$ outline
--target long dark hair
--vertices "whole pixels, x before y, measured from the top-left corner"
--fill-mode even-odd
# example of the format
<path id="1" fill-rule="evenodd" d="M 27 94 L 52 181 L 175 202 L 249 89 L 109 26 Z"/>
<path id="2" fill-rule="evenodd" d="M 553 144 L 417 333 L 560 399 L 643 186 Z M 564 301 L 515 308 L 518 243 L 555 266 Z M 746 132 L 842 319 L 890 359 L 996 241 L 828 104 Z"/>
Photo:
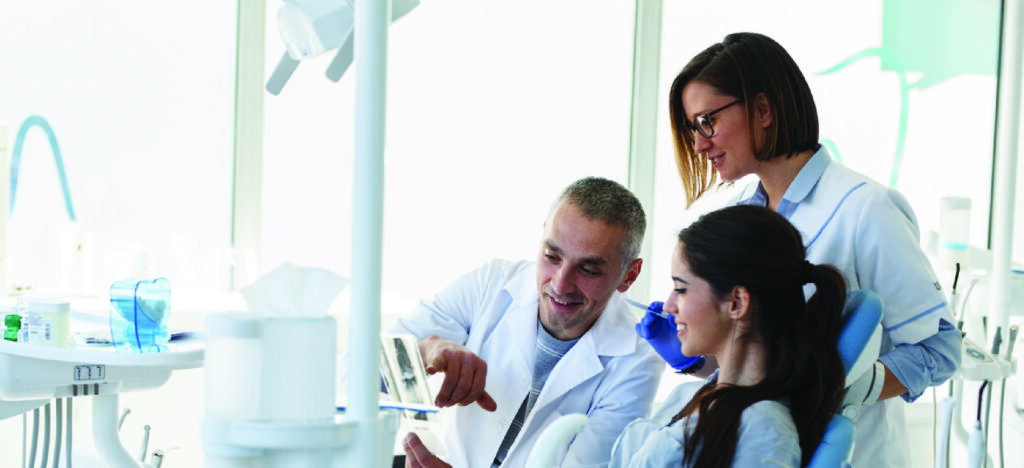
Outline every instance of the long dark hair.
<path id="1" fill-rule="evenodd" d="M 711 187 L 718 178 L 707 159 L 695 154 L 693 133 L 686 126 L 687 119 L 682 100 L 683 89 L 691 82 L 700 82 L 711 86 L 719 93 L 743 101 L 747 115 L 750 144 L 756 159 L 764 161 L 781 156 L 788 156 L 817 147 L 819 135 L 819 125 L 816 107 L 809 85 L 795 61 L 781 45 L 769 37 L 755 33 L 733 33 L 725 37 L 723 41 L 712 45 L 697 55 L 679 72 L 670 89 L 669 98 L 670 121 L 676 152 L 676 162 L 689 206 Z M 754 144 L 755 96 L 764 93 L 773 117 L 762 147 L 757 149 Z"/>
<path id="2" fill-rule="evenodd" d="M 798 432 L 803 457 L 802 464 L 806 465 L 821 440 L 828 423 L 841 401 L 845 375 L 837 344 L 846 292 L 845 281 L 840 272 L 830 265 L 813 265 L 806 263 L 804 248 L 799 232 L 781 215 L 764 206 L 742 205 L 721 209 L 704 215 L 679 233 L 678 239 L 683 246 L 683 258 L 691 272 L 709 283 L 712 293 L 721 299 L 738 285 L 748 289 L 752 308 L 750 333 L 757 334 L 766 345 L 767 358 L 765 379 L 752 386 L 705 385 L 671 422 L 699 413 L 693 433 L 686 438 L 683 464 L 692 463 L 696 467 L 729 467 L 735 454 L 741 414 L 748 406 L 762 400 L 787 400 Z M 805 304 L 803 284 L 814 283 L 815 292 Z"/>

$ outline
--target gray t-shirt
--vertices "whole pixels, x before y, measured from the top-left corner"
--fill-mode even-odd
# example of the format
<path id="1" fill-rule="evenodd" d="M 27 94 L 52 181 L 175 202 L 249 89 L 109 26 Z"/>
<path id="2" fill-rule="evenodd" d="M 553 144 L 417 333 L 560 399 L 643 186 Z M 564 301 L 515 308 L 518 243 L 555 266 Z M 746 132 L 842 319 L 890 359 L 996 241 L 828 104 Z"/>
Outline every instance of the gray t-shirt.
<path id="1" fill-rule="evenodd" d="M 550 335 L 538 320 L 536 351 L 530 392 L 523 402 L 503 440 L 495 457 L 492 467 L 497 467 L 501 465 L 508 451 L 521 429 L 529 413 L 533 407 L 552 369 L 563 356 L 575 345 L 578 340 L 562 341 Z"/>

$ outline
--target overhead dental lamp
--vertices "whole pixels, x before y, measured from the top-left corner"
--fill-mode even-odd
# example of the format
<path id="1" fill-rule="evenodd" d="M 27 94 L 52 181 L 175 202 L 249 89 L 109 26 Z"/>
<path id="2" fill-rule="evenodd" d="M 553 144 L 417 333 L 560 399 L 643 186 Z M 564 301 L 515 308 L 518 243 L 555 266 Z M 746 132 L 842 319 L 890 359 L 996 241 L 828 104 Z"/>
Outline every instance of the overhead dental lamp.
<path id="1" fill-rule="evenodd" d="M 279 61 L 267 82 L 266 90 L 274 95 L 278 95 L 301 61 L 315 57 L 325 52 L 337 49 L 337 53 L 324 74 L 332 81 L 337 82 L 353 61 L 354 0 L 285 0 L 278 12 L 278 28 L 287 51 Z M 397 20 L 419 4 L 419 0 L 392 0 L 391 21 Z"/>

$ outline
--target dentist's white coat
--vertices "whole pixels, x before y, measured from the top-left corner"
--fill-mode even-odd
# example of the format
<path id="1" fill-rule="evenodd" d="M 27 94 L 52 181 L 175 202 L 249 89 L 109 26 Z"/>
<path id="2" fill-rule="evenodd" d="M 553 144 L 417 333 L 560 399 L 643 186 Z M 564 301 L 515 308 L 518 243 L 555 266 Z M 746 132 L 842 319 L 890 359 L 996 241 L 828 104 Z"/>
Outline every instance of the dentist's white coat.
<path id="1" fill-rule="evenodd" d="M 486 390 L 497 402 L 497 411 L 488 413 L 475 404 L 456 408 L 446 416 L 445 440 L 449 454 L 446 460 L 456 467 L 489 467 L 517 411 L 529 392 L 537 336 L 539 295 L 537 288 L 535 263 L 495 260 L 461 278 L 430 300 L 422 301 L 409 319 L 400 319 L 391 331 L 411 333 L 419 337 L 435 335 L 464 345 L 488 363 Z M 607 465 L 614 442 L 627 423 L 648 415 L 665 363 L 634 331 L 635 317 L 629 312 L 621 294 L 616 292 L 595 324 L 554 367 L 519 435 L 507 454 L 503 467 L 522 467 L 543 429 L 558 417 L 572 413 L 586 414 L 590 420 L 580 433 L 561 449 L 555 461 L 563 467 Z"/>

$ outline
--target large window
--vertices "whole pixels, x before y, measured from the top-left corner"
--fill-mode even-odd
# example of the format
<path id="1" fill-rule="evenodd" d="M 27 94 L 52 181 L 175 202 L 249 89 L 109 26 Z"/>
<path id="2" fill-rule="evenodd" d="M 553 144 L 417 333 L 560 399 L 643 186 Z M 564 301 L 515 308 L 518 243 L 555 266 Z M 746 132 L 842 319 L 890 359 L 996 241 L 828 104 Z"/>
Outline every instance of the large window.
<path id="1" fill-rule="evenodd" d="M 5 2 L 0 17 L 0 124 L 9 127 L 8 159 L 12 157 L 19 129 L 26 128 L 17 164 L 17 194 L 8 226 L 9 280 L 14 287 L 35 292 L 84 293 L 104 298 L 112 280 L 141 275 L 166 275 L 177 292 L 208 285 L 212 274 L 207 262 L 228 246 L 230 227 L 236 8 L 231 2 L 182 1 L 170 3 L 122 1 L 85 2 L 51 1 Z M 45 128 L 56 140 L 61 157 L 58 165 Z M 62 190 L 58 166 L 66 176 L 67 190 Z"/>
<path id="2" fill-rule="evenodd" d="M 23 294 L 59 295 L 71 301 L 73 312 L 107 313 L 108 288 L 114 280 L 144 275 L 167 276 L 172 283 L 173 323 L 190 307 L 211 307 L 211 303 L 189 301 L 194 293 L 226 286 L 227 266 L 222 260 L 230 243 L 236 8 L 234 2 L 187 0 L 173 2 L 34 0 L 3 2 L 0 13 L 0 124 L 8 127 L 8 159 L 18 143 L 17 190 L 12 216 L 6 224 L 9 282 Z M 133 451 L 142 446 L 143 426 L 153 428 L 149 452 L 160 448 L 180 466 L 201 466 L 202 369 L 179 371 L 160 389 L 121 394 L 120 405 L 132 411 L 119 435 Z M 89 399 L 74 398 L 75 465 L 96 459 L 93 447 Z M 21 417 L 0 420 L 2 465 L 14 466 L 21 450 Z M 48 137 L 54 136 L 61 156 L 58 163 Z M 67 190 L 62 189 L 59 169 L 63 169 Z M 78 320 L 72 331 L 85 331 Z"/>
<path id="3" fill-rule="evenodd" d="M 548 208 L 563 187 L 582 176 L 599 175 L 626 183 L 634 8 L 630 2 L 550 1 L 493 2 L 425 0 L 389 29 L 383 279 L 384 297 L 397 296 L 411 303 L 432 294 L 459 275 L 495 257 L 511 259 L 535 258 Z M 324 267 L 348 276 L 351 256 L 351 187 L 355 68 L 349 70 L 339 83 L 332 83 L 322 76 L 331 57 L 321 57 L 301 65 L 278 97 L 267 97 L 264 172 L 263 267 L 269 269 L 284 261 Z M 269 1 L 268 67 L 272 67 L 283 52 L 273 20 L 277 5 Z M 384 310 L 385 314 L 408 310 Z"/>

